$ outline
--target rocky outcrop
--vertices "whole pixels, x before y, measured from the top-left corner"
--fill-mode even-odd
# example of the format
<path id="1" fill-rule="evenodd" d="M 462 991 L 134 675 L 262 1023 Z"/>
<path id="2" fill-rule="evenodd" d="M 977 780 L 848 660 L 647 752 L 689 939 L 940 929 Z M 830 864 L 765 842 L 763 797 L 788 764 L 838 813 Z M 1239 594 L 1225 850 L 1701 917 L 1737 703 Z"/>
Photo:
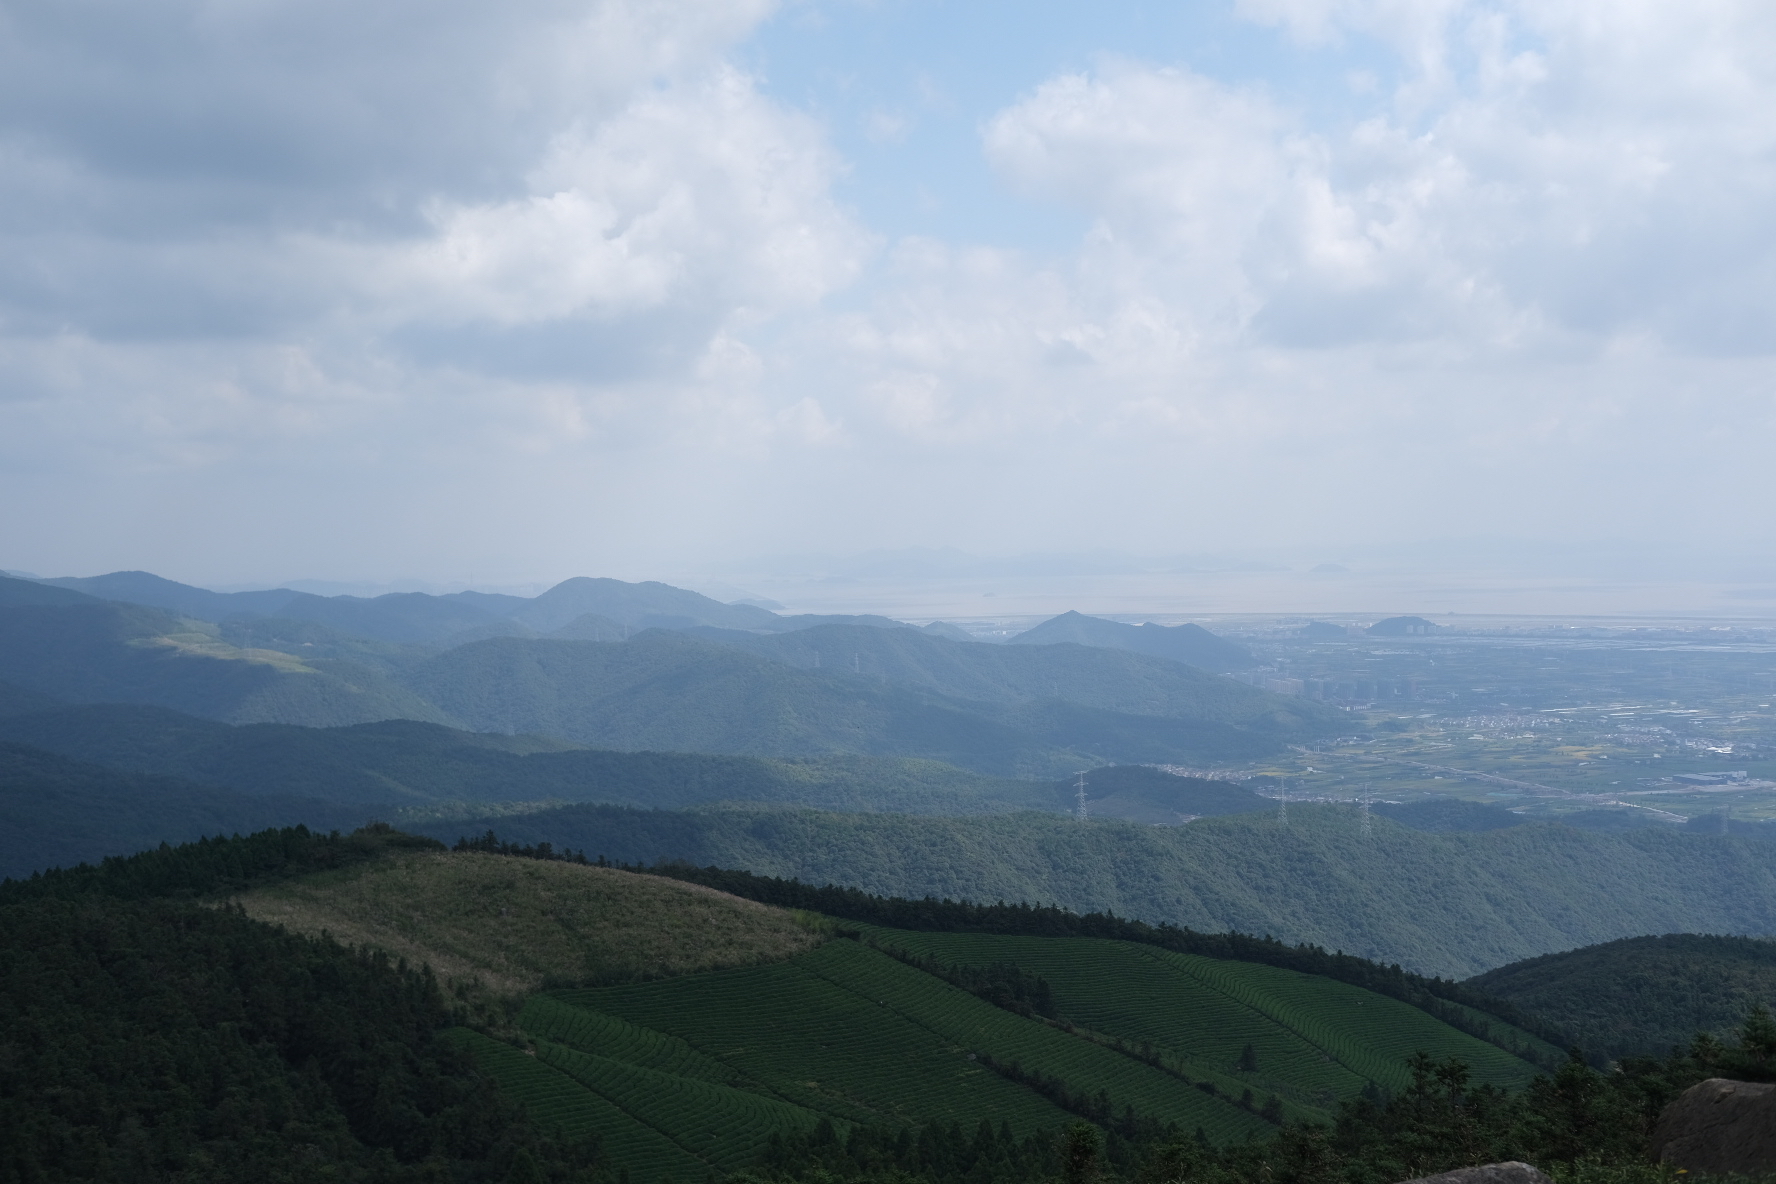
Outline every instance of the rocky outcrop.
<path id="1" fill-rule="evenodd" d="M 1550 1178 L 1535 1167 L 1519 1161 L 1503 1162 L 1459 1169 L 1403 1182 L 1401 1184 L 1552 1184 Z"/>
<path id="2" fill-rule="evenodd" d="M 1713 1078 L 1691 1087 L 1663 1111 L 1651 1135 L 1654 1156 L 1689 1172 L 1715 1174 L 1739 1173 L 1750 1174 L 1776 1172 L 1776 1084 L 1760 1084 Z"/>

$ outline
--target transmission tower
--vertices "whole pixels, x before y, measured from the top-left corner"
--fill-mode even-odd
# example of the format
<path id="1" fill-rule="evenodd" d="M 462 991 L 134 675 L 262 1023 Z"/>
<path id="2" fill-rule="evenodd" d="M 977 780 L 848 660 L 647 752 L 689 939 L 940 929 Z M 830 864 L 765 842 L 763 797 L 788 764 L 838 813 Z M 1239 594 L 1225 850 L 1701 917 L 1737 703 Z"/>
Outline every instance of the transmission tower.
<path id="1" fill-rule="evenodd" d="M 1288 824 L 1287 801 L 1287 785 L 1286 780 L 1281 783 L 1280 790 L 1279 821 L 1285 828 Z"/>
<path id="2" fill-rule="evenodd" d="M 1371 810 L 1371 803 L 1372 795 L 1369 787 L 1366 783 L 1364 790 L 1361 806 L 1361 828 L 1363 836 L 1367 838 L 1372 836 L 1373 826 Z"/>
<path id="3" fill-rule="evenodd" d="M 1077 775 L 1078 779 L 1076 786 L 1077 812 L 1078 819 L 1082 822 L 1086 821 L 1088 817 L 1086 771 L 1079 771 Z"/>

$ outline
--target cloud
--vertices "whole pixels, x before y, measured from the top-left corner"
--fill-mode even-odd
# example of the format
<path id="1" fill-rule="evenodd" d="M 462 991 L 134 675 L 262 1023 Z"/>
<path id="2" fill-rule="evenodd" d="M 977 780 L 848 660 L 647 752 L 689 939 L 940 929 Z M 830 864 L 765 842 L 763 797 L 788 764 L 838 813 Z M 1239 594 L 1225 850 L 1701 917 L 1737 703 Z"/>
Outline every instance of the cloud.
<path id="1" fill-rule="evenodd" d="M 1090 228 L 1064 248 L 916 238 L 884 243 L 845 202 L 847 167 L 818 118 L 785 103 L 741 63 L 774 6 L 762 0 L 532 0 L 497 7 L 446 0 L 10 4 L 0 3 L 0 499 L 63 507 L 0 535 L 17 567 L 152 566 L 169 546 L 218 574 L 436 575 L 427 555 L 475 552 L 481 572 L 536 579 L 636 556 L 930 544 L 994 550 L 1104 544 L 1152 551 L 1231 542 L 1461 532 L 1508 520 L 1535 534 L 1636 520 L 1665 532 L 1774 494 L 1753 443 L 1771 427 L 1776 305 L 1776 11 L 1745 2 L 1242 0 L 1238 11 L 1284 38 L 1349 100 L 1315 106 L 1286 78 L 1216 78 L 1179 63 L 1112 58 L 1049 76 L 978 121 L 980 154 L 1016 201 L 1074 210 Z M 933 102 L 918 111 L 918 134 L 875 145 L 915 170 L 956 164 L 916 155 L 958 111 Z M 237 546 L 217 571 L 206 535 L 168 525 L 208 519 Z"/>

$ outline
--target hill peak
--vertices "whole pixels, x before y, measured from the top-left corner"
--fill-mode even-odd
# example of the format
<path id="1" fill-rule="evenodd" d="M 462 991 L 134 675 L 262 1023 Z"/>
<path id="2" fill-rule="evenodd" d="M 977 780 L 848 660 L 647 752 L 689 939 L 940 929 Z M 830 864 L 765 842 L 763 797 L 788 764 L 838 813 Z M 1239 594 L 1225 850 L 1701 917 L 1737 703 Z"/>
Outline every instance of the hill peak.
<path id="1" fill-rule="evenodd" d="M 1221 673 L 1254 665 L 1257 660 L 1244 648 L 1227 641 L 1192 623 L 1166 627 L 1152 622 L 1130 625 L 1070 610 L 1009 639 L 1009 645 L 1037 645 L 1071 643 L 1104 648 L 1128 650 L 1180 662 Z"/>

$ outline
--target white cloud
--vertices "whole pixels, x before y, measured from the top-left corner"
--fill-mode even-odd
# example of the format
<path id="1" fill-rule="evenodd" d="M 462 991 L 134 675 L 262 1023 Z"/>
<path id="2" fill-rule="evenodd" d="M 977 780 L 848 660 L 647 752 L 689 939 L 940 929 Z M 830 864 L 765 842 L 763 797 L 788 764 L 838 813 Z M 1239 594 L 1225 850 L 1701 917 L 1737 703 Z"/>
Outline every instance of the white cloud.
<path id="1" fill-rule="evenodd" d="M 986 162 L 1023 200 L 1082 212 L 1091 229 L 1066 250 L 913 238 L 883 247 L 839 197 L 846 169 L 817 118 L 784 104 L 741 66 L 740 48 L 773 9 L 765 0 L 530 0 L 516 5 L 291 3 L 0 3 L 0 392 L 0 495 L 9 505 L 81 492 L 61 515 L 5 534 L 16 566 L 157 564 L 128 541 L 171 545 L 168 524 L 211 512 L 231 539 L 269 522 L 264 554 L 325 556 L 357 514 L 374 516 L 356 552 L 425 575 L 427 549 L 475 548 L 519 579 L 596 566 L 599 555 L 928 543 L 999 549 L 1100 545 L 1185 549 L 1232 539 L 1458 533 L 1506 518 L 1543 532 L 1546 504 L 1593 525 L 1639 515 L 1664 531 L 1709 507 L 1776 494 L 1752 454 L 1771 426 L 1776 307 L 1776 10 L 1748 3 L 1573 0 L 1241 0 L 1240 10 L 1317 54 L 1349 106 L 1310 109 L 1267 80 L 1219 81 L 1178 64 L 1112 59 L 1050 77 L 979 124 Z M 913 162 L 958 101 L 930 98 L 915 117 L 879 107 L 874 149 Z M 132 506 L 100 545 L 83 541 L 108 504 Z M 1673 489 L 1670 465 L 1709 475 Z"/>
<path id="2" fill-rule="evenodd" d="M 645 93 L 609 120 L 561 134 L 529 179 L 530 195 L 498 203 L 467 205 L 439 202 L 429 213 L 437 234 L 407 251 L 401 264 L 418 302 L 443 319 L 480 319 L 503 325 L 585 316 L 604 319 L 681 302 L 720 315 L 762 316 L 816 300 L 854 276 L 869 242 L 831 202 L 827 192 L 836 163 L 812 123 L 760 98 L 749 79 L 724 67 L 692 86 Z"/>

